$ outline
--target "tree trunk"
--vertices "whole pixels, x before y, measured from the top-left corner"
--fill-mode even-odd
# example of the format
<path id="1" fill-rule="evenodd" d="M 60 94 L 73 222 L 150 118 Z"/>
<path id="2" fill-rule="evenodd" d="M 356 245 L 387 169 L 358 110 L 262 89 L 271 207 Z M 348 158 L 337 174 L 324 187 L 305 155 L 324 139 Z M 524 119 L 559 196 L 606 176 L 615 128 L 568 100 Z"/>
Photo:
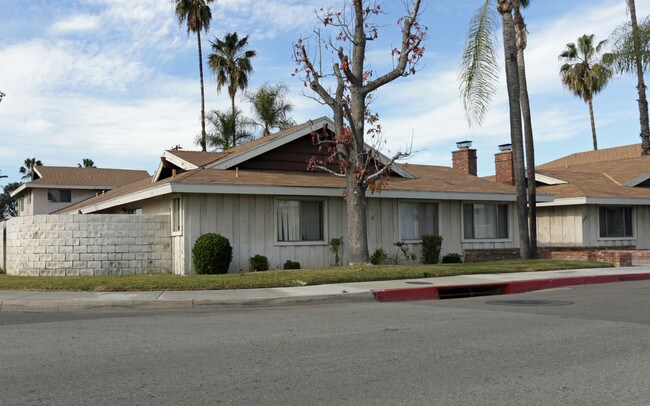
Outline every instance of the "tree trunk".
<path id="1" fill-rule="evenodd" d="M 509 104 L 511 141 L 513 150 L 513 158 L 515 177 L 518 225 L 521 259 L 530 259 L 530 254 L 528 224 L 528 213 L 526 197 L 525 170 L 524 171 L 522 124 L 520 100 L 519 77 L 517 67 L 517 52 L 516 48 L 514 22 L 512 16 L 512 7 L 506 12 L 502 12 L 500 6 L 499 10 L 502 16 L 503 34 L 505 57 L 506 76 Z"/>
<path id="2" fill-rule="evenodd" d="M 597 142 L 597 138 L 596 133 L 594 116 L 592 100 L 590 99 L 588 102 L 590 117 L 591 127 L 592 131 L 593 143 L 594 150 L 598 150 Z"/>
<path id="3" fill-rule="evenodd" d="M 347 185 L 347 193 L 346 200 L 347 210 L 349 249 L 348 263 L 351 265 L 358 264 L 365 264 L 369 262 L 369 258 L 367 234 L 367 198 L 365 194 L 365 190 L 359 185 L 353 173 L 349 172 L 346 177 Z"/>
<path id="4" fill-rule="evenodd" d="M 632 28 L 637 76 L 638 82 L 637 86 L 638 94 L 638 101 L 640 116 L 640 124 L 641 132 L 640 136 L 642 140 L 641 147 L 641 155 L 650 155 L 650 128 L 648 110 L 648 104 L 646 96 L 646 87 L 644 82 L 641 55 L 641 49 L 638 31 L 638 27 L 636 15 L 635 0 L 627 0 L 630 13 Z"/>
<path id="5" fill-rule="evenodd" d="M 203 69 L 202 62 L 202 55 L 201 42 L 200 29 L 197 32 L 197 38 L 199 58 L 200 83 L 201 89 L 201 147 L 203 152 L 207 151 L 207 144 L 205 126 L 205 114 L 204 91 Z"/>
<path id="6" fill-rule="evenodd" d="M 526 71 L 524 53 L 527 44 L 526 35 L 526 27 L 520 11 L 519 3 L 515 7 L 515 19 L 517 40 L 516 44 L 517 48 L 517 61 L 520 89 L 520 98 L 523 118 L 527 175 L 528 209 L 529 241 L 531 258 L 537 258 L 537 243 L 536 198 L 536 185 L 535 178 L 536 170 L 535 166 L 534 141 L 532 122 L 527 84 Z"/>

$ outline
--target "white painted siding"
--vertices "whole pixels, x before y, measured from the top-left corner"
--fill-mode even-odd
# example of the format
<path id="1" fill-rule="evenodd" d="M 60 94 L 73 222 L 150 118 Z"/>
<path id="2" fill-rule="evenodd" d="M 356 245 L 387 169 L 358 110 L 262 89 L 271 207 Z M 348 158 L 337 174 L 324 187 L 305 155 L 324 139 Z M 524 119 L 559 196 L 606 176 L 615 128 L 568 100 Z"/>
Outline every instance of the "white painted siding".
<path id="1" fill-rule="evenodd" d="M 182 262 L 184 273 L 192 273 L 191 250 L 197 238 L 204 233 L 216 232 L 228 238 L 233 248 L 233 259 L 229 271 L 233 273 L 249 270 L 249 257 L 259 254 L 267 256 L 272 269 L 281 269 L 286 260 L 298 261 L 304 269 L 334 265 L 334 256 L 329 250 L 328 240 L 342 236 L 347 240 L 347 226 L 345 202 L 339 197 L 325 197 L 325 242 L 305 244 L 284 244 L 276 242 L 275 215 L 275 196 L 250 195 L 184 194 L 182 198 L 183 212 L 183 245 L 175 245 L 174 261 Z M 451 252 L 463 253 L 463 249 L 515 248 L 519 245 L 513 237 L 516 230 L 516 215 L 514 206 L 510 205 L 510 240 L 497 242 L 471 241 L 463 242 L 461 238 L 461 201 L 439 201 L 439 208 L 439 231 L 443 238 L 442 255 Z M 388 253 L 393 253 L 398 249 L 392 245 L 399 240 L 399 200 L 370 197 L 368 204 L 368 241 L 370 253 L 381 247 Z M 340 256 L 343 263 L 347 262 L 347 244 L 344 243 Z M 420 243 L 409 244 L 419 259 L 421 252 Z M 282 196 L 282 198 L 300 198 L 300 196 Z M 175 265 L 175 272 L 182 272 Z"/>

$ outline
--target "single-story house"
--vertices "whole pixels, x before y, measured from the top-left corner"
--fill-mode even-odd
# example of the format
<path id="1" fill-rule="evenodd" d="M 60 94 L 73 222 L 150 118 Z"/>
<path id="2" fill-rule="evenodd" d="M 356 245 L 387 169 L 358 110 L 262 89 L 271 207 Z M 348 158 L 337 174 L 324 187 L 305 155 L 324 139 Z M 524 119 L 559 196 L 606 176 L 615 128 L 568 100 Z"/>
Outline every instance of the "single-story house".
<path id="1" fill-rule="evenodd" d="M 33 179 L 17 188 L 11 195 L 18 200 L 18 216 L 23 216 L 43 214 L 49 214 L 87 199 L 91 197 L 145 178 L 151 178 L 145 170 L 133 170 L 94 168 L 60 167 L 53 166 L 36 166 L 34 170 Z"/>
<path id="2" fill-rule="evenodd" d="M 194 243 L 201 234 L 216 232 L 228 238 L 233 248 L 233 259 L 229 272 L 248 271 L 250 257 L 259 254 L 267 256 L 272 268 L 280 268 L 286 260 L 299 261 L 304 268 L 328 266 L 335 262 L 329 248 L 329 239 L 347 236 L 346 205 L 343 197 L 344 180 L 327 173 L 307 170 L 309 158 L 322 153 L 312 141 L 312 132 L 333 128 L 332 120 L 323 117 L 222 152 L 202 152 L 179 150 L 165 150 L 154 176 L 134 182 L 68 207 L 58 213 L 122 213 L 169 214 L 171 218 L 173 269 L 178 274 L 192 274 L 191 252 Z M 404 241 L 419 255 L 422 234 L 440 234 L 443 238 L 442 254 L 475 250 L 518 248 L 515 189 L 510 185 L 491 182 L 476 176 L 476 151 L 461 143 L 453 155 L 454 168 L 439 166 L 400 164 L 394 166 L 388 183 L 380 192 L 368 193 L 368 236 L 370 253 L 381 247 L 389 253 L 396 251 L 395 242 Z M 345 241 L 341 258 L 344 264 L 348 258 Z M 538 200 L 549 202 L 553 197 L 541 193 Z M 376 159 L 385 163 L 387 158 L 376 152 Z"/>
<path id="3" fill-rule="evenodd" d="M 537 167 L 536 180 L 539 192 L 554 195 L 554 201 L 538 203 L 538 240 L 541 246 L 602 247 L 626 247 L 638 249 L 650 249 L 650 156 L 641 156 L 640 144 L 631 145 L 572 154 Z"/>

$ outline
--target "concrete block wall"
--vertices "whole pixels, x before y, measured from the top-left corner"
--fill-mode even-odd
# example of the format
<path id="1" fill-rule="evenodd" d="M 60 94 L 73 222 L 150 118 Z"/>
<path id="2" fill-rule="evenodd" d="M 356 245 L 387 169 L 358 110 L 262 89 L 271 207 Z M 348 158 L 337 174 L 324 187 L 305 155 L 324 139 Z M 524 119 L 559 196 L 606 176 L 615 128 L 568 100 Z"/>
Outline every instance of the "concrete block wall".
<path id="1" fill-rule="evenodd" d="M 49 214 L 14 218 L 8 221 L 6 227 L 6 272 L 11 275 L 48 276 L 113 275 L 157 273 L 172 273 L 171 233 L 169 215 L 84 214 L 67 214 L 57 215 Z"/>
<path id="2" fill-rule="evenodd" d="M 5 256 L 5 242 L 6 222 L 4 221 L 0 221 L 0 268 L 5 269 L 6 269 Z"/>

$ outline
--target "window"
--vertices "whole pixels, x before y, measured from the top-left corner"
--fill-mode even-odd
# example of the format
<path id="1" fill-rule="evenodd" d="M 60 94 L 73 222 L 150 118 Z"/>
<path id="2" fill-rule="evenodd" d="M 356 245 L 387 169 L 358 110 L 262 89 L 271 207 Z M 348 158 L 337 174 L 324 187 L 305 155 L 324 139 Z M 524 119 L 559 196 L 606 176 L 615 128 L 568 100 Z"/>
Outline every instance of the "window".
<path id="1" fill-rule="evenodd" d="M 21 213 L 24 209 L 24 196 L 20 196 L 18 200 L 19 206 L 19 210 Z"/>
<path id="2" fill-rule="evenodd" d="M 136 208 L 134 209 L 126 209 L 125 212 L 127 214 L 142 214 L 142 209 L 140 208 Z"/>
<path id="3" fill-rule="evenodd" d="M 600 238 L 618 238 L 633 237 L 632 216 L 632 207 L 599 207 L 599 218 Z"/>
<path id="4" fill-rule="evenodd" d="M 420 240 L 423 235 L 431 234 L 438 235 L 438 205 L 433 203 L 401 202 L 399 206 L 400 232 L 400 240 Z"/>
<path id="5" fill-rule="evenodd" d="M 67 202 L 67 203 L 71 202 L 71 190 L 63 189 L 49 189 L 47 192 L 48 198 L 48 202 L 58 203 L 61 202 Z"/>
<path id="6" fill-rule="evenodd" d="M 181 201 L 180 197 L 172 198 L 172 233 L 181 233 Z"/>
<path id="7" fill-rule="evenodd" d="M 322 241 L 324 241 L 324 228 L 323 201 L 309 200 L 276 200 L 276 218 L 277 240 L 279 242 Z"/>
<path id="8" fill-rule="evenodd" d="M 492 204 L 486 203 L 480 204 L 476 203 L 474 204 L 463 204 L 463 211 L 464 233 L 464 239 L 508 239 L 508 204 Z"/>
<path id="9" fill-rule="evenodd" d="M 27 198 L 27 204 L 30 205 L 31 203 L 31 192 L 27 192 L 26 194 Z"/>

